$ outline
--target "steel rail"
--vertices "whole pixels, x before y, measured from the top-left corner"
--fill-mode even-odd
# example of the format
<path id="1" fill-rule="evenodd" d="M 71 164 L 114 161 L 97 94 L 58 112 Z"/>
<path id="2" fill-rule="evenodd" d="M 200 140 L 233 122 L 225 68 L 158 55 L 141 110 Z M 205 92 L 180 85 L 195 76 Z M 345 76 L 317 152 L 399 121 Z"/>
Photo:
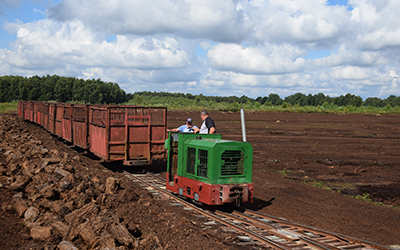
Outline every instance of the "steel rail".
<path id="1" fill-rule="evenodd" d="M 313 227 L 290 221 L 284 218 L 280 218 L 246 209 L 243 213 L 234 210 L 232 214 L 216 210 L 214 213 L 206 211 L 188 202 L 181 198 L 174 195 L 168 190 L 161 188 L 155 185 L 165 185 L 164 183 L 152 184 L 126 171 L 123 171 L 129 178 L 133 178 L 169 197 L 202 214 L 238 231 L 243 233 L 264 244 L 275 249 L 290 249 L 294 248 L 310 247 L 314 249 L 329 250 L 348 249 L 370 249 L 387 250 L 389 248 L 373 243 L 348 236 Z M 266 231 L 270 234 L 287 241 L 287 244 L 271 240 L 242 226 L 240 226 L 225 220 L 221 217 L 228 219 L 237 221 Z M 300 232 L 305 231 L 318 235 L 324 235 L 325 242 L 310 238 L 307 234 Z M 149 177 L 165 182 L 163 178 L 148 172 L 143 177 Z M 280 224 L 278 226 L 269 224 L 266 222 L 256 218 L 257 216 Z M 342 246 L 334 246 L 325 241 L 334 241 Z M 287 228 L 289 232 L 293 229 L 293 233 L 282 232 L 280 228 Z"/>
<path id="2" fill-rule="evenodd" d="M 173 195 L 170 191 L 166 190 L 164 190 L 141 179 L 137 177 L 126 171 L 124 171 L 124 172 L 128 178 L 133 178 L 141 182 L 146 185 L 150 186 L 155 189 L 156 189 L 160 192 L 167 195 L 185 205 L 204 215 L 213 219 L 229 227 L 231 227 L 238 231 L 246 234 L 252 237 L 262 243 L 266 245 L 275 249 L 290 250 L 291 248 L 283 245 L 279 243 L 275 242 L 244 228 L 236 225 L 232 223 L 226 221 L 220 218 L 220 217 L 209 212 L 199 208 L 196 206 L 180 198 Z"/>
<path id="3" fill-rule="evenodd" d="M 261 221 L 244 214 L 245 213 L 241 213 L 234 211 L 232 215 L 222 212 L 217 211 L 219 214 L 223 214 L 224 216 L 228 216 L 235 220 L 243 222 L 248 224 L 252 226 L 267 230 L 271 234 L 278 237 L 283 239 L 289 242 L 289 243 L 296 244 L 298 248 L 303 247 L 298 243 L 302 243 L 306 245 L 313 245 L 314 248 L 325 250 L 338 250 L 338 249 L 342 250 L 341 248 L 324 243 L 312 240 L 307 237 L 302 236 L 295 233 L 289 235 L 294 236 L 291 238 L 286 236 L 285 232 L 280 232 L 277 226 L 270 225 L 265 223 Z"/>
<path id="4" fill-rule="evenodd" d="M 240 215 L 236 215 L 237 213 L 238 212 L 234 212 L 234 214 L 231 214 L 219 211 L 215 211 L 216 214 L 231 218 L 232 219 L 247 224 L 266 230 L 270 233 L 272 234 L 288 241 L 292 241 L 294 240 L 289 237 L 288 237 L 282 233 L 279 233 L 278 229 L 274 226 L 266 224 L 263 223 L 255 219 L 253 219 L 249 217 L 244 218 Z M 299 236 L 295 238 L 299 239 Z"/>
<path id="5" fill-rule="evenodd" d="M 370 248 L 382 250 L 386 250 L 390 249 L 390 248 L 374 243 L 364 240 L 359 239 L 349 236 L 338 233 L 332 232 L 327 230 L 321 229 L 295 222 L 290 221 L 286 219 L 260 213 L 255 211 L 245 209 L 247 210 L 243 213 L 245 213 L 264 218 L 266 218 L 273 221 L 273 220 L 279 222 L 279 224 L 284 226 L 291 227 L 295 227 L 293 226 L 300 228 L 304 230 L 304 229 L 316 234 L 320 234 L 322 233 L 329 236 L 337 238 L 339 240 L 350 243 L 356 243 L 364 245 L 366 249 L 367 248 L 370 247 Z M 309 239 L 309 237 L 303 237 L 303 239 Z M 310 240 L 313 241 L 315 240 Z"/>

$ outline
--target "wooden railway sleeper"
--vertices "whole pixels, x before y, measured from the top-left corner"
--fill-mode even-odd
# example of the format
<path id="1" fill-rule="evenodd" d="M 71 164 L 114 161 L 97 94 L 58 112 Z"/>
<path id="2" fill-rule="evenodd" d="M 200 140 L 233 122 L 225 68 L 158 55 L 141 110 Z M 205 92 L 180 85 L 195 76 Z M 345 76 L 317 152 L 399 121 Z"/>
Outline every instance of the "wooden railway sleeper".
<path id="1" fill-rule="evenodd" d="M 257 240 L 262 244 L 264 244 L 275 249 L 287 250 L 291 250 L 292 249 L 282 244 L 272 241 L 262 236 L 256 234 L 244 228 L 228 222 L 224 220 L 218 216 L 210 213 L 210 212 L 205 211 L 175 196 L 171 196 L 171 198 L 172 198 L 187 206 L 192 208 L 201 214 L 205 215 L 227 226 L 235 229 L 240 232 L 242 232 Z M 171 194 L 169 191 L 156 187 L 153 185 L 135 176 L 126 171 L 124 171 L 125 175 L 129 178 L 134 178 L 143 183 L 153 187 L 161 192 L 169 195 Z"/>
<path id="2" fill-rule="evenodd" d="M 217 221 L 240 232 L 244 233 L 258 241 L 274 249 L 303 249 L 306 247 L 316 248 L 326 250 L 351 249 L 359 248 L 359 249 L 371 247 L 375 249 L 388 249 L 385 247 L 367 242 L 351 238 L 350 236 L 351 241 L 344 235 L 337 234 L 324 230 L 318 231 L 318 229 L 299 224 L 300 223 L 292 223 L 286 219 L 274 218 L 275 217 L 257 213 L 253 211 L 248 212 L 254 216 L 244 215 L 246 219 L 245 219 L 227 214 L 222 212 L 216 211 L 214 215 L 209 212 L 204 211 L 185 201 L 172 195 L 172 198 L 187 206 L 191 207 L 202 214 L 212 218 Z M 221 218 L 218 216 L 227 217 L 234 217 L 233 219 L 249 225 L 249 221 L 254 221 L 256 227 L 265 229 L 269 233 L 287 241 L 286 244 L 276 242 L 254 232 L 247 229 L 242 226 L 236 225 Z M 314 238 L 298 235 L 296 240 L 293 238 L 296 233 L 291 233 L 285 230 L 299 231 L 298 233 L 303 234 L 308 231 L 313 234 L 324 236 L 320 238 Z M 336 239 L 342 246 L 334 246 L 323 242 L 329 239 L 328 235 Z M 273 218 L 270 220 L 281 226 L 274 226 L 256 218 L 252 218 L 253 216 L 265 218 Z M 170 192 L 153 184 L 148 183 L 148 185 L 161 192 L 169 195 Z M 139 181 L 144 183 L 145 181 L 139 179 Z M 292 237 L 286 237 L 288 233 Z M 351 244 L 353 243 L 360 243 L 358 244 Z"/>
<path id="3" fill-rule="evenodd" d="M 225 217 L 229 217 L 235 220 L 245 224 L 249 224 L 254 226 L 255 227 L 265 230 L 270 234 L 278 237 L 288 242 L 292 242 L 296 239 L 299 239 L 296 237 L 288 237 L 288 236 L 285 232 L 275 228 L 276 227 L 266 224 L 265 224 L 255 219 L 250 218 L 248 217 L 242 218 L 236 214 L 238 213 L 236 212 L 235 211 L 233 215 L 218 211 L 215 211 L 216 214 L 221 215 Z M 289 236 L 293 236 L 295 235 L 291 235 Z"/>
<path id="4" fill-rule="evenodd" d="M 301 224 L 302 223 L 293 222 L 283 218 L 280 218 L 260 213 L 255 211 L 250 210 L 246 210 L 245 213 L 263 218 L 267 218 L 272 221 L 276 221 L 283 227 L 293 228 L 297 227 L 299 231 L 308 231 L 312 232 L 316 234 L 323 234 L 325 237 L 330 236 L 333 238 L 336 238 L 343 241 L 348 242 L 363 244 L 366 248 L 371 249 L 387 250 L 388 248 L 384 246 L 367 241 L 362 240 L 352 237 L 336 233 L 321 229 L 319 229 L 309 226 Z M 317 240 L 318 242 L 318 239 L 314 239 Z"/>
<path id="5" fill-rule="evenodd" d="M 303 241 L 316 247 L 320 249 L 331 250 L 335 250 L 342 249 L 337 246 L 332 245 L 318 241 L 316 241 L 310 238 L 301 236 L 303 237 L 300 237 L 301 241 Z"/>

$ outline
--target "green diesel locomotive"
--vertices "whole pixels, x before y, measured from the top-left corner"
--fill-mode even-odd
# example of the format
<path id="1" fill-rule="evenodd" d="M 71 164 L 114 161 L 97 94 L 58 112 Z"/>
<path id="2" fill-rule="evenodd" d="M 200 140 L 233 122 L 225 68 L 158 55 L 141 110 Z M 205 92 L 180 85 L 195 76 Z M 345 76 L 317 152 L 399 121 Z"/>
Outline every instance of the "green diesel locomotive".
<path id="1" fill-rule="evenodd" d="M 252 202 L 253 198 L 252 167 L 253 149 L 250 143 L 226 140 L 222 139 L 222 134 L 208 134 L 174 133 L 170 132 L 165 142 L 165 147 L 167 151 L 167 189 L 173 192 L 190 198 L 196 201 L 210 205 L 219 205 L 233 203 L 238 206 L 243 202 Z"/>

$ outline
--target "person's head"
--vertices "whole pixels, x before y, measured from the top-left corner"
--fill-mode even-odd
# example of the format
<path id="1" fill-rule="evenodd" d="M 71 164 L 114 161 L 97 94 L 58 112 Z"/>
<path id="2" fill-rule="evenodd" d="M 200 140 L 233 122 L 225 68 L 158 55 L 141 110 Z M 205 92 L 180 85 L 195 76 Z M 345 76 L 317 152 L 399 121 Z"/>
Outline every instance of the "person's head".
<path id="1" fill-rule="evenodd" d="M 205 120 L 209 115 L 208 111 L 204 110 L 203 109 L 200 113 L 202 121 L 203 120 Z"/>
<path id="2" fill-rule="evenodd" d="M 190 118 L 189 117 L 186 121 L 186 123 L 188 126 L 192 126 L 192 119 Z"/>

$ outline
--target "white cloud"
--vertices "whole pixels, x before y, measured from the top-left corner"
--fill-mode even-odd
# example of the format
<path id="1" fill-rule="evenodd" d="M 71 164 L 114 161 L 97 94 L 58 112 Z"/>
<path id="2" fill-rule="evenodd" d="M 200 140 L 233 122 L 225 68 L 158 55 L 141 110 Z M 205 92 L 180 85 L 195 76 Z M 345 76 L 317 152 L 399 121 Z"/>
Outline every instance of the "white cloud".
<path id="1" fill-rule="evenodd" d="M 333 67 L 341 65 L 364 66 L 366 67 L 383 65 L 391 62 L 390 56 L 391 57 L 390 53 L 379 51 L 363 51 L 356 49 L 352 46 L 349 48 L 344 47 L 346 46 L 341 46 L 336 53 L 332 53 L 330 56 L 322 58 L 318 58 L 314 60 L 315 65 L 319 67 Z"/>
<path id="2" fill-rule="evenodd" d="M 92 68 L 88 68 L 84 71 L 82 73 L 84 77 L 82 78 L 91 79 L 96 79 L 102 77 L 104 74 L 103 69 L 96 67 Z"/>
<path id="3" fill-rule="evenodd" d="M 302 0 L 297 1 L 285 0 L 270 0 L 267 5 L 264 1 L 258 0 L 256 1 L 250 1 L 247 12 L 249 17 L 255 25 L 255 31 L 254 35 L 255 39 L 260 41 L 277 42 L 309 43 L 313 46 L 326 46 L 326 44 L 333 44 L 347 34 L 348 30 L 348 23 L 351 17 L 347 11 L 346 7 L 332 6 L 327 6 L 325 0 L 312 1 Z"/>
<path id="4" fill-rule="evenodd" d="M 358 80 L 367 79 L 371 76 L 369 71 L 365 69 L 358 67 L 347 66 L 347 67 L 334 67 L 330 75 L 333 79 L 342 80 L 351 80 L 356 79 Z"/>
<path id="5" fill-rule="evenodd" d="M 216 69 L 226 71 L 231 71 L 248 74 L 279 74 L 299 71 L 305 68 L 305 59 L 298 57 L 305 52 L 288 44 L 284 44 L 279 46 L 267 44 L 264 46 L 260 46 L 248 48 L 233 44 L 218 44 L 208 51 L 207 56 L 210 60 L 210 62 Z"/>
<path id="6" fill-rule="evenodd" d="M 352 20 L 357 21 L 357 39 L 354 41 L 356 45 L 364 49 L 375 50 L 383 49 L 389 47 L 400 46 L 400 30 L 397 24 L 400 22 L 400 18 L 396 10 L 400 10 L 400 2 L 396 0 L 375 1 L 353 0 L 349 0 L 349 2 L 354 8 L 352 12 Z"/>
<path id="7" fill-rule="evenodd" d="M 131 1 L 129 0 L 116 0 L 112 1 L 100 0 L 65 0 L 49 8 L 48 13 L 49 18 L 61 21 L 65 21 L 79 19 L 86 25 L 93 28 L 95 30 L 112 34 L 130 34 L 149 35 L 161 33 L 166 34 L 176 34 L 191 38 L 207 38 L 220 41 L 239 41 L 243 39 L 246 25 L 243 20 L 241 11 L 237 11 L 235 1 L 227 0 L 214 1 L 212 0 L 182 0 L 172 1 L 156 0 L 151 2 L 144 0 Z"/>
<path id="8" fill-rule="evenodd" d="M 400 92 L 398 81 L 400 45 L 400 18 L 397 13 L 400 8 L 400 0 L 348 0 L 353 10 L 348 10 L 346 6 L 329 6 L 326 0 L 250 0 L 182 0 L 172 1 L 156 0 L 151 2 L 143 0 L 130 1 L 126 0 L 62 0 L 47 9 L 47 18 L 30 22 L 8 20 L 3 27 L 17 38 L 8 48 L 0 48 L 0 73 L 25 75 L 55 74 L 88 78 L 98 78 L 119 83 L 128 91 L 173 91 L 221 95 L 246 95 L 254 97 L 271 93 L 290 95 L 297 92 L 339 95 L 351 92 L 366 97 Z M 304 59 L 310 50 L 316 51 L 320 50 L 331 51 L 330 56 L 314 59 Z M 20 1 L 2 1 L 1 6 L 19 6 Z M 106 40 L 110 35 L 114 38 L 110 43 Z M 197 50 L 204 54 L 196 57 Z"/>
<path id="9" fill-rule="evenodd" d="M 26 24 L 14 23 L 5 25 L 8 30 L 16 32 L 18 39 L 13 46 L 14 50 L 7 60 L 10 64 L 20 67 L 29 67 L 33 65 L 37 62 L 46 63 L 48 67 L 63 67 L 63 65 L 72 64 L 83 67 L 128 67 L 145 69 L 160 68 L 177 68 L 185 66 L 189 63 L 187 55 L 185 51 L 178 48 L 180 46 L 175 39 L 167 37 L 162 40 L 158 39 L 149 39 L 128 37 L 123 35 L 118 35 L 115 42 L 109 43 L 105 41 L 101 41 L 98 36 L 79 21 L 72 21 L 61 24 L 48 20 L 42 20 L 37 22 Z"/>

